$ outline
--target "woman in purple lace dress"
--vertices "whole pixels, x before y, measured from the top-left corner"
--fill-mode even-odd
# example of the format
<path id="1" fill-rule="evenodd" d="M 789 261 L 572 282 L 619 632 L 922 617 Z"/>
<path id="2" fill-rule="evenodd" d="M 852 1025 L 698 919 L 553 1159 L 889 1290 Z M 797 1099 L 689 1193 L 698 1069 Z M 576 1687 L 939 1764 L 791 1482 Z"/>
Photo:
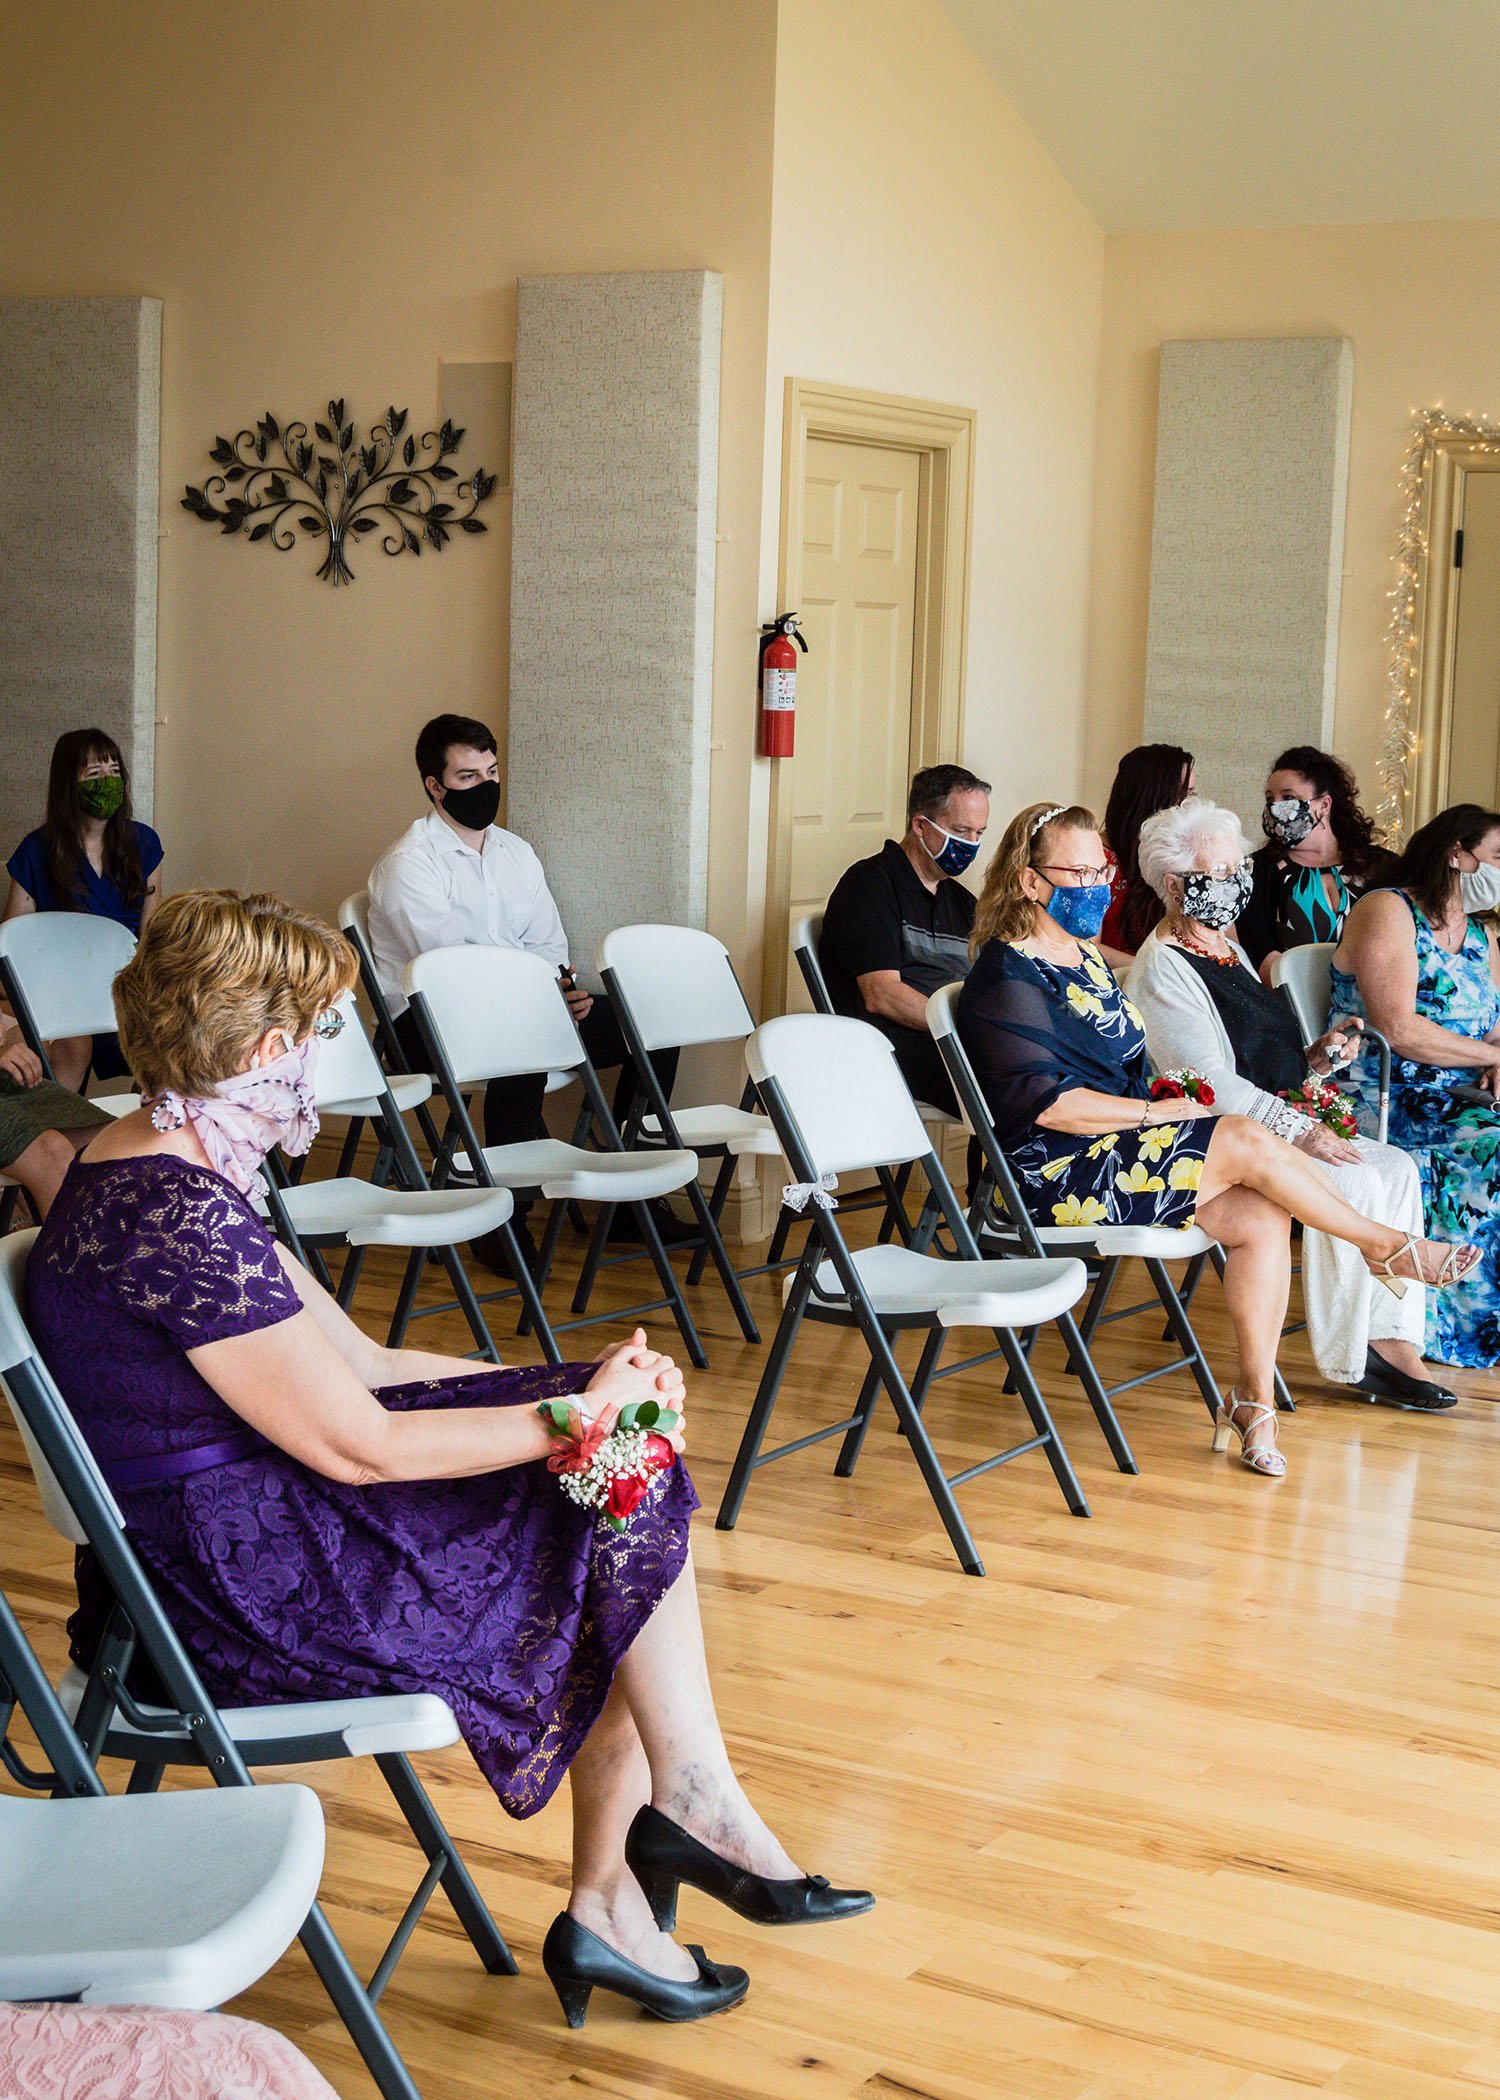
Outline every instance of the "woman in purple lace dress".
<path id="1" fill-rule="evenodd" d="M 247 1199 L 266 1150 L 305 1151 L 317 1126 L 308 1079 L 320 1028 L 355 973 L 342 938 L 272 898 L 184 892 L 161 906 L 115 989 L 122 1042 L 147 1099 L 141 1111 L 110 1126 L 72 1167 L 28 1265 L 29 1318 L 47 1361 L 124 1511 L 132 1540 L 214 1696 L 225 1703 L 436 1690 L 449 1702 L 480 1767 L 511 1815 L 533 1815 L 571 1772 L 575 1833 L 573 1894 L 544 1947 L 544 1962 L 574 2025 L 596 1983 L 679 2020 L 737 2003 L 748 1979 L 671 1940 L 677 1882 L 688 1879 L 764 1922 L 844 1915 L 873 1900 L 802 1875 L 748 1802 L 728 1762 L 708 1683 L 686 1532 L 697 1498 L 680 1464 L 660 1473 L 620 1533 L 565 1497 L 545 1463 L 555 1433 L 536 1411 L 539 1399 L 578 1394 L 585 1419 L 606 1423 L 629 1400 L 683 1405 L 682 1373 L 639 1332 L 593 1364 L 513 1371 L 372 1343 L 271 1236 Z M 88 1665 L 108 1606 L 82 1582 L 73 1653 Z"/>

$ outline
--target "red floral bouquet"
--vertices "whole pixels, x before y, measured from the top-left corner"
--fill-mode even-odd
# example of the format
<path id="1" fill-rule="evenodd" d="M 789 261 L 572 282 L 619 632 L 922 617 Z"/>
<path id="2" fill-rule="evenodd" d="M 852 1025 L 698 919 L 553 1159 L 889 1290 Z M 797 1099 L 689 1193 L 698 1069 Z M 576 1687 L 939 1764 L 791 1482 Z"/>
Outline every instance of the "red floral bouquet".
<path id="1" fill-rule="evenodd" d="M 581 1507 L 599 1512 L 611 1529 L 622 1532 L 656 1476 L 675 1463 L 676 1453 L 668 1438 L 681 1422 L 678 1413 L 650 1400 L 623 1405 L 609 1422 L 589 1420 L 575 1398 L 540 1402 L 537 1411 L 555 1432 L 548 1469 L 556 1475 L 563 1493 Z"/>
<path id="2" fill-rule="evenodd" d="M 1330 1080 L 1310 1074 L 1300 1087 L 1282 1090 L 1280 1097 L 1295 1108 L 1324 1125 L 1336 1136 L 1352 1142 L 1358 1135 L 1355 1104 L 1351 1096 L 1340 1091 Z"/>
<path id="3" fill-rule="evenodd" d="M 1215 1092 L 1208 1079 L 1195 1071 L 1183 1069 L 1159 1075 L 1150 1081 L 1150 1097 L 1155 1101 L 1187 1100 L 1209 1108 L 1215 1104 Z"/>

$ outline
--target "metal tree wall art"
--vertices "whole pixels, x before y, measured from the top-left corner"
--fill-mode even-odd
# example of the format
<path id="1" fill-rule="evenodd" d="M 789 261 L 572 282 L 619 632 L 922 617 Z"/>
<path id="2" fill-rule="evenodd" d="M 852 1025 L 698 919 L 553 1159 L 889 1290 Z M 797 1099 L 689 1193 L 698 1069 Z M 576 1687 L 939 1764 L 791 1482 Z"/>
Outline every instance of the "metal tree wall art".
<path id="1" fill-rule="evenodd" d="M 328 542 L 318 576 L 336 585 L 354 580 L 349 555 L 358 539 L 379 531 L 381 550 L 389 556 L 420 555 L 424 544 L 441 551 L 454 530 L 481 535 L 488 527 L 473 514 L 495 489 L 496 477 L 477 466 L 466 481 L 449 462 L 465 435 L 447 419 L 437 431 L 404 435 L 409 412 L 391 407 L 371 429 L 368 444 L 356 445 L 354 425 L 341 398 L 328 403 L 327 421 L 315 420 L 311 439 L 303 422 L 281 426 L 270 413 L 232 439 L 217 437 L 210 456 L 220 470 L 199 487 L 188 485 L 181 506 L 231 537 L 245 530 L 252 542 L 267 540 L 280 552 L 299 545 L 299 535 Z"/>

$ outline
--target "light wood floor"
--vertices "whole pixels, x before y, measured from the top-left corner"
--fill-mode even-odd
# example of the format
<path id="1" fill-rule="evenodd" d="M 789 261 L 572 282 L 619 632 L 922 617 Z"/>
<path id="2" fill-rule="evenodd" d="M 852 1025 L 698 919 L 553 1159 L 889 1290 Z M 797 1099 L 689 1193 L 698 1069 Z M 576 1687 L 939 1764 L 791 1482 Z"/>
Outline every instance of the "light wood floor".
<path id="1" fill-rule="evenodd" d="M 989 1576 L 961 1575 L 887 1413 L 851 1483 L 833 1480 L 831 1444 L 758 1474 L 737 1532 L 717 1534 L 711 1520 L 759 1366 L 710 1286 L 694 1294 L 715 1367 L 692 1383 L 693 1470 L 705 1503 L 695 1547 L 718 1695 L 732 1751 L 753 1792 L 807 1866 L 878 1891 L 873 1916 L 800 1933 L 758 1932 L 685 1890 L 683 1931 L 752 1973 L 750 2000 L 724 2019 L 671 2029 L 597 1994 L 585 2030 L 569 2033 L 538 1965 L 539 1942 L 563 1899 L 569 1826 L 565 1797 L 524 1825 L 504 1819 L 462 1749 L 424 1760 L 424 1771 L 523 1967 L 518 1979 L 486 1978 L 439 1897 L 384 1999 L 385 2014 L 428 2100 L 588 2095 L 976 2100 L 1261 2100 L 1318 2094 L 1396 2100 L 1500 2094 L 1500 1496 L 1500 1379 L 1470 1374 L 1457 1412 L 1429 1419 L 1336 1400 L 1319 1385 L 1300 1337 L 1283 1354 L 1300 1413 L 1282 1426 L 1289 1476 L 1267 1484 L 1210 1452 L 1207 1414 L 1180 1375 L 1122 1403 L 1142 1474 L 1121 1478 L 1052 1347 L 1039 1352 L 1044 1382 L 1095 1514 L 1071 1518 L 1037 1455 L 961 1491 Z M 329 1808 L 326 1900 L 337 1929 L 368 1969 L 415 1876 L 412 1854 L 374 1772 L 354 1765 L 309 1773 Z M 0 1579 L 52 1663 L 71 1592 L 68 1555 L 42 1527 L 9 1425 L 0 1437 Z M 236 2009 L 288 2031 L 350 2100 L 373 2092 L 297 1948 Z M 780 1413 L 782 1433 L 844 1412 L 862 1361 L 854 1338 L 808 1329 Z M 996 1398 L 993 1368 L 940 1385 L 929 1416 L 950 1471 L 992 1450 L 1018 1409 Z M 1101 1354 L 1112 1378 L 1154 1360 L 1159 1321 L 1113 1331 Z M 1207 1284 L 1199 1320 L 1215 1362 L 1226 1361 L 1217 1286 Z M 432 1345 L 464 1346 L 460 1327 L 436 1320 L 418 1329 Z M 776 1294 L 764 1279 L 753 1295 L 768 1332 Z M 389 1299 L 377 1276 L 361 1298 L 368 1313 Z"/>

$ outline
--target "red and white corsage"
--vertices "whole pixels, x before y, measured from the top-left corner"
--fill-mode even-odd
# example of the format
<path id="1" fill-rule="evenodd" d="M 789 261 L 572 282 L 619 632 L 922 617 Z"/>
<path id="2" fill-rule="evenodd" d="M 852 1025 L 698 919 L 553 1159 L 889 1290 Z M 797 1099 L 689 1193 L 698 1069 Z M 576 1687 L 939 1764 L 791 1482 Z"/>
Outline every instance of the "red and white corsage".
<path id="1" fill-rule="evenodd" d="M 675 1464 L 677 1454 L 668 1438 L 679 1427 L 680 1415 L 652 1400 L 623 1405 L 608 1423 L 591 1418 L 575 1397 L 541 1401 L 536 1412 L 554 1429 L 552 1452 L 546 1463 L 566 1496 L 580 1507 L 598 1512 L 612 1529 L 622 1532 L 655 1478 Z"/>

